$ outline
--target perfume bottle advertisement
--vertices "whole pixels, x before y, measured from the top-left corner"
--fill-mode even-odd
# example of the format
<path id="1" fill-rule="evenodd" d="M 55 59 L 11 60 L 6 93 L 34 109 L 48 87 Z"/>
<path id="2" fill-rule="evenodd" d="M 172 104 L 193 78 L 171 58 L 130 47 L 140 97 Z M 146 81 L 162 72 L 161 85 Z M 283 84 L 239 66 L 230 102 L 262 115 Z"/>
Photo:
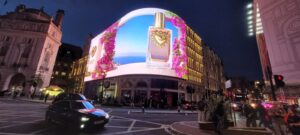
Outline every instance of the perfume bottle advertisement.
<path id="1" fill-rule="evenodd" d="M 177 73 L 180 68 L 184 68 L 185 60 L 177 56 L 184 55 L 185 51 L 183 47 L 181 48 L 178 46 L 185 46 L 179 42 L 180 35 L 186 35 L 181 33 L 180 29 L 169 20 L 163 12 L 153 9 L 151 12 L 140 15 L 131 15 L 130 19 L 124 17 L 97 36 L 92 40 L 90 48 L 87 68 L 88 76 L 85 77 L 85 81 L 95 80 L 102 77 L 98 74 L 105 71 L 106 77 L 111 77 L 134 74 L 142 74 L 159 75 L 183 78 L 184 74 L 181 76 Z M 178 63 L 178 59 L 183 60 Z"/>

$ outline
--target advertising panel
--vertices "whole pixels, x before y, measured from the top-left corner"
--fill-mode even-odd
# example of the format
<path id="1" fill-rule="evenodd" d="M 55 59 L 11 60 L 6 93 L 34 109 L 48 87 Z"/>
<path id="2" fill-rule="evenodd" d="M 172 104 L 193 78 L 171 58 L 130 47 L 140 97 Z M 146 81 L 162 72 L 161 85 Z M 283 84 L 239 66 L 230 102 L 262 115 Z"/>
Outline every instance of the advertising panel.
<path id="1" fill-rule="evenodd" d="M 174 77 L 185 79 L 187 79 L 187 69 L 186 40 L 186 26 L 183 20 L 175 14 L 165 10 L 154 8 L 145 8 L 130 12 L 103 32 L 95 37 L 91 42 L 87 67 L 87 72 L 85 77 L 85 81 L 88 81 L 110 77 L 114 77 L 124 75 L 146 74 L 153 75 L 158 75 Z"/>

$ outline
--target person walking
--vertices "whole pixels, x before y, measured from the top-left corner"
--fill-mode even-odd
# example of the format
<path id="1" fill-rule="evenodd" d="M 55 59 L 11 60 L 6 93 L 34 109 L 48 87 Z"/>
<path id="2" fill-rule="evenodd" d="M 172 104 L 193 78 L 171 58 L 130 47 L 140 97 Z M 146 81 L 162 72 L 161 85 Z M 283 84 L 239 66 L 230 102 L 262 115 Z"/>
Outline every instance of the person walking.
<path id="1" fill-rule="evenodd" d="M 222 99 L 218 104 L 215 111 L 213 118 L 214 126 L 215 124 L 216 132 L 219 134 L 221 134 L 221 131 L 224 127 L 224 117 L 225 113 L 224 106 L 224 102 Z"/>
<path id="2" fill-rule="evenodd" d="M 297 114 L 296 116 L 296 109 L 291 107 L 289 107 L 288 110 L 288 116 L 287 121 L 288 127 L 290 131 L 293 135 L 300 135 L 300 118 Z"/>
<path id="3" fill-rule="evenodd" d="M 284 117 L 286 112 L 283 108 L 283 106 L 279 104 L 275 104 L 272 109 L 271 112 L 272 120 L 272 124 L 274 129 L 275 135 L 285 135 L 286 133 L 286 126 L 284 121 Z"/>
<path id="4" fill-rule="evenodd" d="M 198 103 L 198 121 L 204 121 L 205 120 L 204 116 L 205 118 L 204 109 L 206 105 L 205 106 L 205 101 L 204 96 Z"/>
<path id="5" fill-rule="evenodd" d="M 254 104 L 255 103 L 251 103 L 253 104 L 252 107 L 249 101 L 250 100 L 247 100 L 246 103 L 245 108 L 246 124 L 247 127 L 255 127 L 257 126 L 256 121 L 257 117 L 256 113 L 257 113 L 255 108 L 254 107 L 256 106 L 253 106 Z"/>
<path id="6" fill-rule="evenodd" d="M 48 94 L 47 92 L 44 98 L 44 102 L 47 103 L 47 100 L 49 96 L 49 92 Z"/>
<path id="7" fill-rule="evenodd" d="M 264 127 L 271 128 L 270 125 L 270 118 L 267 111 L 264 107 L 260 101 L 257 106 L 258 117 L 260 121 L 258 126 L 261 127 L 263 125 Z"/>

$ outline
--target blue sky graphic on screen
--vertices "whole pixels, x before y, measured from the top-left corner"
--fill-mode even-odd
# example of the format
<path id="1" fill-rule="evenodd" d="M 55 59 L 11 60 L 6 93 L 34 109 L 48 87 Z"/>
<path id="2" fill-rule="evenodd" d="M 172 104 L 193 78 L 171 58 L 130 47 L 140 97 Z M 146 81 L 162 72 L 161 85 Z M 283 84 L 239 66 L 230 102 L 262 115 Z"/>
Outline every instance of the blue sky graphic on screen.
<path id="1" fill-rule="evenodd" d="M 88 75 L 85 77 L 85 81 L 95 80 L 101 78 L 101 74 L 105 73 L 105 78 L 127 75 L 139 74 L 148 75 L 158 75 L 176 77 L 180 78 L 172 67 L 173 60 L 173 45 L 175 40 L 179 35 L 179 29 L 170 22 L 166 20 L 166 14 L 167 12 L 170 18 L 171 13 L 161 9 L 149 8 L 134 10 L 123 17 L 116 23 L 92 39 L 89 54 L 87 68 Z M 107 48 L 112 48 L 111 44 L 105 47 L 104 46 L 111 42 L 114 46 L 114 55 L 111 61 L 107 62 L 113 67 L 107 70 L 98 70 L 100 69 L 105 69 L 106 62 L 103 62 L 111 52 L 105 52 Z M 106 40 L 107 32 L 111 28 L 117 29 L 114 42 L 112 39 Z M 112 51 L 108 49 L 107 51 Z"/>
<path id="2" fill-rule="evenodd" d="M 119 28 L 117 33 L 115 47 L 115 56 L 113 60 L 116 63 L 121 65 L 125 64 L 142 62 L 146 62 L 146 55 L 148 47 L 148 31 L 149 27 L 154 25 L 154 16 L 152 15 L 146 15 L 142 16 L 138 16 L 129 20 Z M 170 22 L 166 21 L 165 22 L 165 28 L 172 30 L 172 39 L 171 46 L 174 41 L 175 37 L 179 36 L 178 35 L 178 31 Z"/>

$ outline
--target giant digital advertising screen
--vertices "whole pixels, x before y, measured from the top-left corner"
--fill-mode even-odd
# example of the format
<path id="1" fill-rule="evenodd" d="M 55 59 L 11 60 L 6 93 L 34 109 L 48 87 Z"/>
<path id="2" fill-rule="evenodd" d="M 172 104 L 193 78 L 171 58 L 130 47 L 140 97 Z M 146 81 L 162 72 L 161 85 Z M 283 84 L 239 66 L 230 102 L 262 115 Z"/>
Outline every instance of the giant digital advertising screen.
<path id="1" fill-rule="evenodd" d="M 175 14 L 162 9 L 152 8 L 145 8 L 133 11 L 127 14 L 104 31 L 92 39 L 89 52 L 86 75 L 84 80 L 88 81 L 100 79 L 125 75 L 158 75 L 174 77 L 185 79 L 187 78 L 187 68 L 186 41 L 186 26 L 183 20 Z"/>

